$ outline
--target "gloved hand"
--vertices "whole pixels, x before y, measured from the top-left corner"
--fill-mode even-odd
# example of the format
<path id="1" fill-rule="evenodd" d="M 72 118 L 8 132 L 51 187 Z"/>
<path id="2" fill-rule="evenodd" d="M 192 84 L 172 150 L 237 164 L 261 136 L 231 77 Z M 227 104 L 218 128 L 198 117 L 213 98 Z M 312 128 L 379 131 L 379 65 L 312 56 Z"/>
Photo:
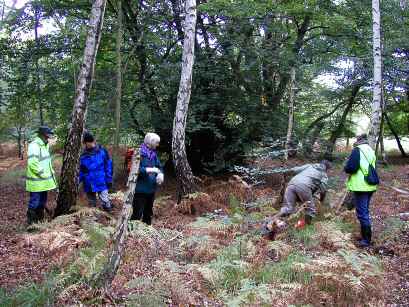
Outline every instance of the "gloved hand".
<path id="1" fill-rule="evenodd" d="M 164 175 L 163 173 L 159 173 L 156 178 L 156 181 L 158 185 L 161 185 L 163 183 L 164 179 Z"/>
<path id="2" fill-rule="evenodd" d="M 154 167 L 150 168 L 152 167 L 147 167 L 146 170 L 147 173 L 154 173 L 158 174 L 161 173 L 160 169 L 159 169 L 155 167 Z"/>

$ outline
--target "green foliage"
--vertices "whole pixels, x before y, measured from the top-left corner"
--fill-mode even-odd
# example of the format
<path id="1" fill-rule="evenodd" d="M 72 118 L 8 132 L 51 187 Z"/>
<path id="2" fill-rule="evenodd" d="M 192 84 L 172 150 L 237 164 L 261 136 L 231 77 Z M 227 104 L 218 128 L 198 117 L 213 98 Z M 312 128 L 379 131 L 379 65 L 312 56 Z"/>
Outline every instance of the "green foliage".
<path id="1" fill-rule="evenodd" d="M 297 1 L 216 0 L 198 4 L 198 42 L 195 52 L 195 63 L 186 132 L 186 150 L 193 170 L 214 174 L 242 161 L 249 150 L 267 137 L 279 138 L 285 135 L 288 121 L 287 108 L 289 73 L 292 67 L 296 67 L 296 88 L 295 139 L 301 140 L 309 134 L 321 115 L 329 114 L 317 122 L 323 125 L 318 137 L 327 138 L 338 125 L 344 106 L 333 112 L 334 106 L 349 99 L 351 81 L 359 79 L 368 80 L 371 74 L 371 6 L 361 1 Z M 39 0 L 25 3 L 21 9 L 6 9 L 0 32 L 0 88 L 1 108 L 0 139 L 9 139 L 38 126 L 40 104 L 44 107 L 44 121 L 54 127 L 61 149 L 67 135 L 78 73 L 80 68 L 90 9 L 89 1 L 81 1 L 75 5 L 70 1 Z M 147 131 L 157 131 L 162 138 L 161 151 L 171 153 L 171 134 L 179 81 L 182 50 L 180 21 L 183 17 L 183 9 L 178 1 L 149 1 L 142 5 L 138 1 L 124 5 L 124 42 L 121 50 L 124 63 L 121 125 L 121 143 L 130 146 L 138 145 Z M 407 54 L 403 51 L 409 37 L 405 21 L 408 13 L 400 8 L 398 1 L 382 1 L 385 55 L 384 59 L 386 98 L 389 115 L 397 130 L 403 134 L 408 132 L 408 118 L 407 98 L 403 89 L 407 89 Z M 113 118 L 116 62 L 115 46 L 116 10 L 109 4 L 106 11 L 100 48 L 98 53 L 94 80 L 89 99 L 86 127 L 96 134 L 101 143 L 111 144 L 114 126 Z M 369 91 L 362 90 L 351 113 L 361 114 L 368 111 L 370 104 Z M 53 22 L 55 31 L 40 35 L 37 41 L 33 39 L 35 8 L 41 25 Z M 353 118 L 353 122 L 346 120 L 340 136 L 351 136 L 355 131 L 357 119 Z"/>
<path id="2" fill-rule="evenodd" d="M 304 264 L 310 261 L 308 257 L 296 252 L 293 252 L 280 262 L 272 264 L 267 264 L 254 273 L 253 277 L 256 282 L 261 283 L 299 283 L 308 284 L 312 278 L 312 274 L 309 272 L 301 270 L 295 266 L 298 264 Z"/>
<path id="3" fill-rule="evenodd" d="M 307 225 L 303 228 L 299 229 L 291 227 L 288 231 L 288 236 L 290 239 L 302 244 L 307 248 L 310 248 L 315 246 L 320 243 L 314 237 L 315 232 L 315 228 L 314 224 L 310 225 Z"/>
<path id="4" fill-rule="evenodd" d="M 382 263 L 380 259 L 375 256 L 364 253 L 360 253 L 355 251 L 347 250 L 338 250 L 338 254 L 342 256 L 345 262 L 351 266 L 354 272 L 357 276 L 361 276 L 365 275 L 370 276 L 379 276 L 383 273 Z"/>
<path id="5" fill-rule="evenodd" d="M 399 237 L 404 230 L 408 228 L 409 223 L 401 220 L 400 218 L 396 217 L 388 217 L 384 222 L 385 227 L 381 233 L 380 232 L 379 238 L 380 242 L 384 242 L 392 240 Z"/>
<path id="6" fill-rule="evenodd" d="M 344 233 L 350 233 L 354 230 L 354 226 L 352 223 L 348 222 L 345 221 L 340 218 L 336 218 L 332 219 L 332 221 L 334 223 L 335 229 L 337 229 Z"/>
<path id="7" fill-rule="evenodd" d="M 46 275 L 43 282 L 38 284 L 34 283 L 30 283 L 24 286 L 19 288 L 14 292 L 10 294 L 6 293 L 4 290 L 0 289 L 0 306 L 8 307 L 19 306 L 29 307 L 44 306 L 53 306 L 53 303 L 56 296 L 55 286 L 56 282 L 57 274 L 56 272 L 52 272 Z"/>
<path id="8" fill-rule="evenodd" d="M 238 214 L 239 215 L 244 215 L 242 214 L 246 211 L 245 210 L 239 199 L 235 196 L 231 194 L 230 196 L 229 194 L 229 213 L 232 215 Z"/>

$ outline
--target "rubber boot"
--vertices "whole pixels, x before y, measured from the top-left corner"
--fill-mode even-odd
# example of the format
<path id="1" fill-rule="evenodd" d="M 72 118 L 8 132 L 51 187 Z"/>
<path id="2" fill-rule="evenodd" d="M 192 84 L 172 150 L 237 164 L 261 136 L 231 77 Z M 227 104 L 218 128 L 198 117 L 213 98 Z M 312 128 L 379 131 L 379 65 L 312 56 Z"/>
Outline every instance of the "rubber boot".
<path id="1" fill-rule="evenodd" d="M 40 207 L 36 209 L 35 210 L 37 216 L 37 220 L 38 222 L 42 222 L 44 219 L 44 207 Z"/>
<path id="2" fill-rule="evenodd" d="M 37 214 L 35 209 L 28 208 L 27 213 L 27 223 L 28 225 L 32 225 L 33 223 L 37 223 L 38 221 L 38 219 Z"/>
<path id="3" fill-rule="evenodd" d="M 312 220 L 314 218 L 310 215 L 305 215 L 304 220 L 306 225 L 310 225 L 312 224 Z"/>
<path id="4" fill-rule="evenodd" d="M 362 248 L 365 248 L 370 246 L 371 244 L 371 239 L 372 235 L 371 226 L 361 226 L 361 229 L 362 239 L 358 241 L 358 246 Z"/>

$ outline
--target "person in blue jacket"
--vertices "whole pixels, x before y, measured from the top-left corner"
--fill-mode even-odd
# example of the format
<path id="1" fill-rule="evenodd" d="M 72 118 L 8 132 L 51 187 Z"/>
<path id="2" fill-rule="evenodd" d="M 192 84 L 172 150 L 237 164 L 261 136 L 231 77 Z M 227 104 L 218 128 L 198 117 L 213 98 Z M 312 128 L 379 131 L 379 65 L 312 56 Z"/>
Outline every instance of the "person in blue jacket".
<path id="1" fill-rule="evenodd" d="M 112 209 L 111 203 L 108 196 L 108 191 L 112 186 L 113 168 L 111 159 L 106 149 L 96 143 L 94 136 L 90 132 L 85 132 L 83 136 L 84 150 L 80 157 L 80 167 L 79 182 L 82 183 L 90 206 L 96 207 L 97 200 L 96 196 L 98 195 L 104 210 L 110 212 Z"/>
<path id="2" fill-rule="evenodd" d="M 163 168 L 157 155 L 156 149 L 160 142 L 160 137 L 154 133 L 147 133 L 143 143 L 140 148 L 140 163 L 139 172 L 133 202 L 133 212 L 130 220 L 141 220 L 146 224 L 150 225 L 152 221 L 154 199 L 157 186 L 162 184 L 164 180 Z"/>

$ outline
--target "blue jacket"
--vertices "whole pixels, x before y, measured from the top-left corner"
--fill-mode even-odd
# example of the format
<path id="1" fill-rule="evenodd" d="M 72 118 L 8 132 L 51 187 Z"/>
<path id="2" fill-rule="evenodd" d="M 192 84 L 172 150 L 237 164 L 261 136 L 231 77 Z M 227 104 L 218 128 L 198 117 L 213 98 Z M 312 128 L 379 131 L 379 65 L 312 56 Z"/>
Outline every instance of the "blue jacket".
<path id="1" fill-rule="evenodd" d="M 106 149 L 98 145 L 94 149 L 90 150 L 84 150 L 80 158 L 80 170 L 79 179 L 80 183 L 83 182 L 85 192 L 100 192 L 108 189 L 107 184 L 112 183 L 113 169 L 112 165 L 112 161 Z"/>
<path id="2" fill-rule="evenodd" d="M 155 159 L 150 160 L 147 156 L 141 156 L 140 166 L 139 171 L 136 188 L 135 189 L 135 193 L 152 194 L 156 192 L 157 186 L 156 179 L 157 173 L 152 173 L 148 174 L 146 171 L 146 168 L 151 167 L 158 167 L 163 173 L 163 169 L 159 160 L 157 156 Z"/>
<path id="3" fill-rule="evenodd" d="M 358 147 L 355 147 L 352 151 L 344 168 L 344 171 L 348 174 L 354 174 L 359 170 L 360 164 L 360 151 Z"/>

